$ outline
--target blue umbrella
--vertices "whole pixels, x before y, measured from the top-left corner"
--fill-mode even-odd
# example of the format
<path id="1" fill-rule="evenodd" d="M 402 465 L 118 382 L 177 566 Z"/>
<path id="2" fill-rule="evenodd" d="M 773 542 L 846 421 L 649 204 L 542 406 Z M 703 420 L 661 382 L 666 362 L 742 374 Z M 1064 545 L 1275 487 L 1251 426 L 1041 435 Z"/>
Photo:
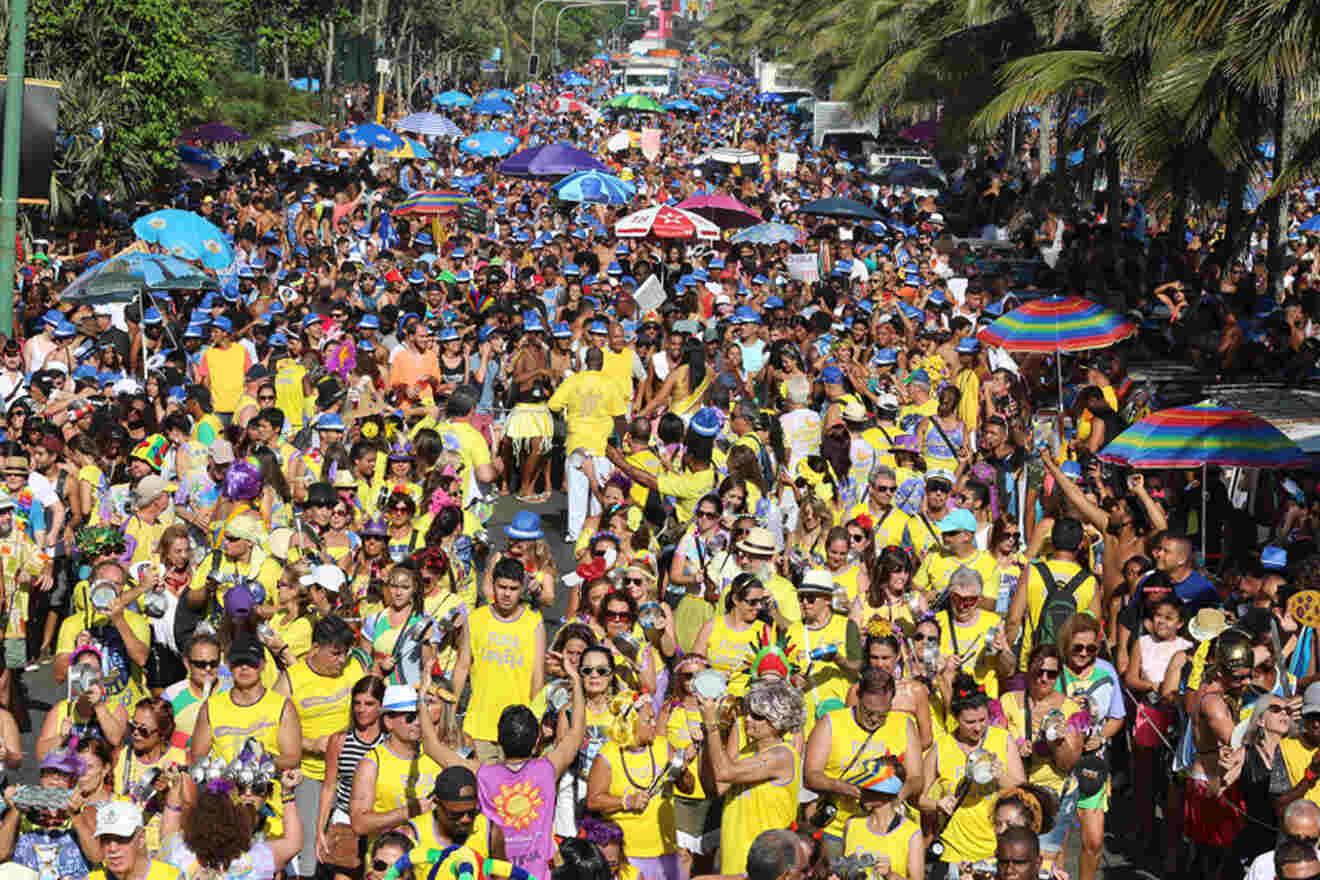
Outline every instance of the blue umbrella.
<path id="1" fill-rule="evenodd" d="M 709 87 L 704 87 L 695 90 L 694 94 L 699 96 L 706 97 L 718 100 L 723 100 L 727 97 L 724 93 Z"/>
<path id="2" fill-rule="evenodd" d="M 380 125 L 375 123 L 365 123 L 345 129 L 339 133 L 339 140 L 344 141 L 363 148 L 371 147 L 390 151 L 402 149 L 405 144 L 403 138 Z"/>
<path id="3" fill-rule="evenodd" d="M 473 104 L 473 99 L 468 95 L 459 91 L 450 90 L 437 95 L 433 97 L 432 102 L 440 106 L 464 107 Z"/>
<path id="4" fill-rule="evenodd" d="M 814 215 L 836 217 L 858 220 L 874 221 L 883 219 L 868 205 L 851 199 L 836 197 L 814 201 L 799 208 L 799 212 Z"/>
<path id="5" fill-rule="evenodd" d="M 459 189 L 466 191 L 470 191 L 483 183 L 485 178 L 484 174 L 478 173 L 470 175 L 451 178 L 451 185 Z"/>
<path id="6" fill-rule="evenodd" d="M 499 100 L 484 98 L 471 106 L 471 111 L 478 114 L 499 115 L 510 115 L 513 111 L 512 106 Z"/>
<path id="7" fill-rule="evenodd" d="M 1320 214 L 1305 221 L 1298 227 L 1299 231 L 1306 232 L 1315 232 L 1320 231 Z"/>
<path id="8" fill-rule="evenodd" d="M 92 305 L 113 302 L 129 302 L 146 290 L 194 289 L 219 290 L 219 283 L 213 278 L 203 274 L 194 265 L 169 255 L 132 252 L 120 255 L 98 263 L 85 271 L 61 292 L 61 300 Z"/>
<path id="9" fill-rule="evenodd" d="M 499 172 L 509 176 L 559 178 L 577 171 L 592 170 L 605 172 L 606 166 L 589 153 L 565 144 L 550 144 L 521 151 L 500 163 Z"/>
<path id="10" fill-rule="evenodd" d="M 497 131 L 484 131 L 469 136 L 460 141 L 459 148 L 462 152 L 482 157 L 505 156 L 512 152 L 518 144 L 518 139 L 509 133 Z"/>
<path id="11" fill-rule="evenodd" d="M 676 111 L 695 112 L 703 112 L 703 108 L 691 101 L 686 99 L 675 99 L 663 104 L 664 109 L 672 112 Z"/>
<path id="12" fill-rule="evenodd" d="M 141 240 L 164 247 L 173 255 L 181 259 L 201 261 L 206 267 L 219 270 L 230 266 L 234 260 L 233 248 L 224 238 L 221 230 L 205 218 L 192 212 L 175 209 L 163 209 L 141 217 L 133 225 L 134 234 Z"/>
<path id="13" fill-rule="evenodd" d="M 399 130 L 429 136 L 457 138 L 462 136 L 462 132 L 454 122 L 441 114 L 426 112 L 419 112 L 408 115 L 395 126 Z"/>
<path id="14" fill-rule="evenodd" d="M 757 96 L 756 101 L 761 104 L 783 104 L 785 99 L 782 95 L 775 93 L 762 93 Z"/>
<path id="15" fill-rule="evenodd" d="M 635 195 L 636 191 L 634 185 L 604 171 L 587 170 L 570 174 L 551 187 L 562 201 L 613 204 L 627 204 Z"/>
<path id="16" fill-rule="evenodd" d="M 590 85 L 590 79 L 575 71 L 568 71 L 560 76 L 561 81 L 566 85 L 575 86 Z"/>
<path id="17" fill-rule="evenodd" d="M 511 91 L 507 89 L 495 89 L 481 96 L 480 100 L 495 100 L 513 103 L 517 101 L 517 96 Z"/>
<path id="18" fill-rule="evenodd" d="M 797 241 L 798 231 L 795 227 L 782 223 L 766 222 L 741 230 L 730 239 L 731 243 L 774 244 L 781 242 L 793 243 Z"/>

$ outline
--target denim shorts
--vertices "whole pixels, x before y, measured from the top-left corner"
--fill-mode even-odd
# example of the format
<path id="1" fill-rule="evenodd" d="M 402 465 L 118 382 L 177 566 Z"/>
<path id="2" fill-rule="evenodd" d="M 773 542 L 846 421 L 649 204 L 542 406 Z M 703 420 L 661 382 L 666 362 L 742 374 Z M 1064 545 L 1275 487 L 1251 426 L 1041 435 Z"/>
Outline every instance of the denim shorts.
<path id="1" fill-rule="evenodd" d="M 1076 820 L 1079 800 L 1079 790 L 1076 784 L 1069 780 L 1069 784 L 1065 784 L 1064 791 L 1054 825 L 1048 833 L 1039 836 L 1039 842 L 1042 852 L 1057 853 L 1063 850 L 1066 838 Z"/>

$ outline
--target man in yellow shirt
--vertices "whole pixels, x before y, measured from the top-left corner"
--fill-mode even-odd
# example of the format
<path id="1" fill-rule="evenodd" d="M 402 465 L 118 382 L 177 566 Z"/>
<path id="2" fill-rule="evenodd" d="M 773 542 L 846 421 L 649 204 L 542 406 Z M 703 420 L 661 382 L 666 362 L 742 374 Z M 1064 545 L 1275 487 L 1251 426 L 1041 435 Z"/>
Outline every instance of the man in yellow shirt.
<path id="1" fill-rule="evenodd" d="M 628 464 L 654 477 L 658 477 L 661 469 L 661 461 L 650 445 L 651 433 L 651 425 L 648 419 L 636 418 L 628 424 L 628 429 L 622 436 L 621 445 Z M 639 482 L 634 482 L 630 490 L 630 499 L 641 508 L 645 506 L 650 490 Z"/>
<path id="2" fill-rule="evenodd" d="M 233 329 L 231 321 L 225 316 L 214 318 L 211 325 L 211 346 L 204 350 L 198 368 L 199 381 L 211 392 L 215 414 L 225 426 L 229 426 L 244 388 L 244 378 L 252 364 L 251 357 L 243 346 L 236 344 L 232 335 Z"/>
<path id="3" fill-rule="evenodd" d="M 910 547 L 912 543 L 910 532 L 915 527 L 910 516 L 893 504 L 898 486 L 897 475 L 893 468 L 886 465 L 878 465 L 873 471 L 870 477 L 867 497 L 848 511 L 847 518 L 852 519 L 865 515 L 872 520 L 876 547 L 899 546 Z"/>
<path id="4" fill-rule="evenodd" d="M 963 421 L 969 436 L 976 436 L 978 430 L 981 400 L 980 388 L 981 382 L 977 364 L 980 348 L 979 341 L 970 336 L 959 341 L 955 349 L 959 360 L 959 369 L 955 377 L 955 383 L 961 394 L 958 412 L 959 418 Z"/>
<path id="5" fill-rule="evenodd" d="M 922 419 L 936 416 L 939 401 L 931 395 L 931 378 L 925 370 L 918 369 L 908 375 L 903 381 L 907 401 L 900 409 L 898 423 L 901 429 L 908 433 L 914 432 Z"/>
<path id="6" fill-rule="evenodd" d="M 158 558 L 159 542 L 165 530 L 176 521 L 170 510 L 169 486 L 164 479 L 154 474 L 149 474 L 140 480 L 134 490 L 135 513 L 124 523 L 123 530 L 128 541 L 131 555 L 128 561 L 129 565 Z"/>
<path id="7" fill-rule="evenodd" d="M 1026 570 L 1014 594 L 1006 625 L 1007 643 L 1012 644 L 1021 631 L 1022 641 L 1019 656 L 1019 668 L 1025 671 L 1027 659 L 1034 642 L 1035 631 L 1041 624 L 1050 591 L 1038 568 L 1047 567 L 1058 590 L 1051 605 L 1066 610 L 1067 603 L 1059 600 L 1069 596 L 1076 611 L 1087 611 L 1098 619 L 1101 593 L 1095 576 L 1084 571 L 1078 560 L 1084 534 L 1081 522 L 1075 518 L 1061 517 L 1054 522 L 1051 534 L 1052 555 L 1046 560 L 1035 560 Z M 1048 628 L 1056 628 L 1053 620 L 1061 615 L 1052 612 L 1045 615 Z"/>
<path id="8" fill-rule="evenodd" d="M 502 462 L 493 459 L 490 448 L 483 434 L 470 423 L 477 404 L 477 396 L 469 386 L 461 386 L 452 393 L 446 403 L 446 420 L 437 425 L 436 429 L 443 439 L 452 436 L 459 447 L 458 452 L 464 466 L 463 483 L 463 503 L 466 508 L 481 491 L 481 486 L 496 481 L 502 469 Z"/>
<path id="9" fill-rule="evenodd" d="M 571 544 L 575 542 L 588 515 L 600 512 L 600 504 L 591 491 L 583 464 L 589 456 L 597 481 L 604 481 L 612 471 L 611 458 L 606 458 L 606 447 L 609 436 L 616 429 L 616 421 L 626 416 L 628 401 L 624 399 L 624 388 L 603 373 L 604 353 L 600 348 L 592 347 L 587 351 L 585 359 L 586 370 L 568 377 L 553 394 L 547 404 L 550 410 L 563 413 L 569 430 L 564 444 L 569 456 L 564 469 L 568 509 L 565 539 Z"/>
<path id="10" fill-rule="evenodd" d="M 976 519 L 970 511 L 957 508 L 935 524 L 943 538 L 943 547 L 927 553 L 913 579 L 913 586 L 933 597 L 948 587 L 953 573 L 961 567 L 971 568 L 981 575 L 983 588 L 986 592 L 981 601 L 981 607 L 993 611 L 997 600 L 998 583 L 995 560 L 990 554 L 975 547 Z"/>
<path id="11" fill-rule="evenodd" d="M 610 324 L 609 346 L 603 350 L 603 372 L 621 386 L 630 408 L 633 397 L 635 370 L 637 356 L 633 349 L 628 346 L 622 325 L 617 321 Z"/>
<path id="12" fill-rule="evenodd" d="M 610 462 L 621 469 L 632 479 L 650 489 L 655 489 L 663 495 L 674 499 L 674 515 L 680 524 L 685 525 L 692 520 L 700 499 L 715 490 L 718 475 L 712 464 L 714 441 L 722 426 L 722 420 L 716 410 L 707 406 L 694 414 L 685 437 L 683 462 L 679 471 L 663 471 L 655 477 L 629 464 L 620 451 L 611 447 L 605 450 Z"/>
<path id="13" fill-rule="evenodd" d="M 266 534 L 261 522 L 254 514 L 244 513 L 226 523 L 220 553 L 209 553 L 198 566 L 191 584 L 192 591 L 200 593 L 208 590 L 208 580 L 220 583 L 236 582 L 239 577 L 254 579 L 265 588 L 267 605 L 272 605 L 276 592 L 276 586 L 282 571 L 282 564 L 265 552 L 264 545 Z"/>
<path id="14" fill-rule="evenodd" d="M 87 873 L 87 880 L 107 880 L 111 878 L 134 878 L 138 880 L 185 880 L 185 873 L 171 864 L 151 858 L 143 841 L 144 826 L 142 809 L 132 802 L 111 800 L 96 806 L 96 818 L 93 836 L 102 850 L 102 867 Z"/>

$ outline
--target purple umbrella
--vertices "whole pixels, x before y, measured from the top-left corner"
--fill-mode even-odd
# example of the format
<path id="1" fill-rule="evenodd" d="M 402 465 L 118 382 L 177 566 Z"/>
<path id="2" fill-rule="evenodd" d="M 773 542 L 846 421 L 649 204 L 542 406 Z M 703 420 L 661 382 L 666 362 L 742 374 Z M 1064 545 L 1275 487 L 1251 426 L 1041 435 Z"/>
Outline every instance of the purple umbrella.
<path id="1" fill-rule="evenodd" d="M 234 143 L 249 140 L 249 136 L 225 124 L 213 122 L 198 126 L 183 132 L 179 136 L 181 140 L 211 143 Z"/>
<path id="2" fill-rule="evenodd" d="M 764 219 L 751 208 L 729 195 L 717 193 L 695 195 L 678 204 L 678 208 L 698 215 L 710 220 L 722 228 L 743 228 L 761 223 Z"/>
<path id="3" fill-rule="evenodd" d="M 713 88 L 726 90 L 730 88 L 731 82 L 726 78 L 708 74 L 697 78 L 693 81 L 693 85 L 698 88 Z"/>
<path id="4" fill-rule="evenodd" d="M 605 165 L 587 152 L 562 144 L 551 144 L 520 151 L 499 164 L 498 170 L 501 174 L 517 177 L 542 178 L 559 178 L 578 171 L 591 170 L 609 172 Z"/>

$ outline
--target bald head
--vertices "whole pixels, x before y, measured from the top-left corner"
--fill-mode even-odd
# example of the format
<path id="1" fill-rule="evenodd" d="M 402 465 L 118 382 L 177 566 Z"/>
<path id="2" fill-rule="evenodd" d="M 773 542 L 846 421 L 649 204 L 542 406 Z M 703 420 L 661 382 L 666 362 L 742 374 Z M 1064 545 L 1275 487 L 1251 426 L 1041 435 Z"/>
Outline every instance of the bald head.
<path id="1" fill-rule="evenodd" d="M 1310 800 L 1302 799 L 1293 802 L 1285 810 L 1283 816 L 1283 830 L 1288 836 L 1314 839 L 1320 837 L 1320 806 Z"/>

